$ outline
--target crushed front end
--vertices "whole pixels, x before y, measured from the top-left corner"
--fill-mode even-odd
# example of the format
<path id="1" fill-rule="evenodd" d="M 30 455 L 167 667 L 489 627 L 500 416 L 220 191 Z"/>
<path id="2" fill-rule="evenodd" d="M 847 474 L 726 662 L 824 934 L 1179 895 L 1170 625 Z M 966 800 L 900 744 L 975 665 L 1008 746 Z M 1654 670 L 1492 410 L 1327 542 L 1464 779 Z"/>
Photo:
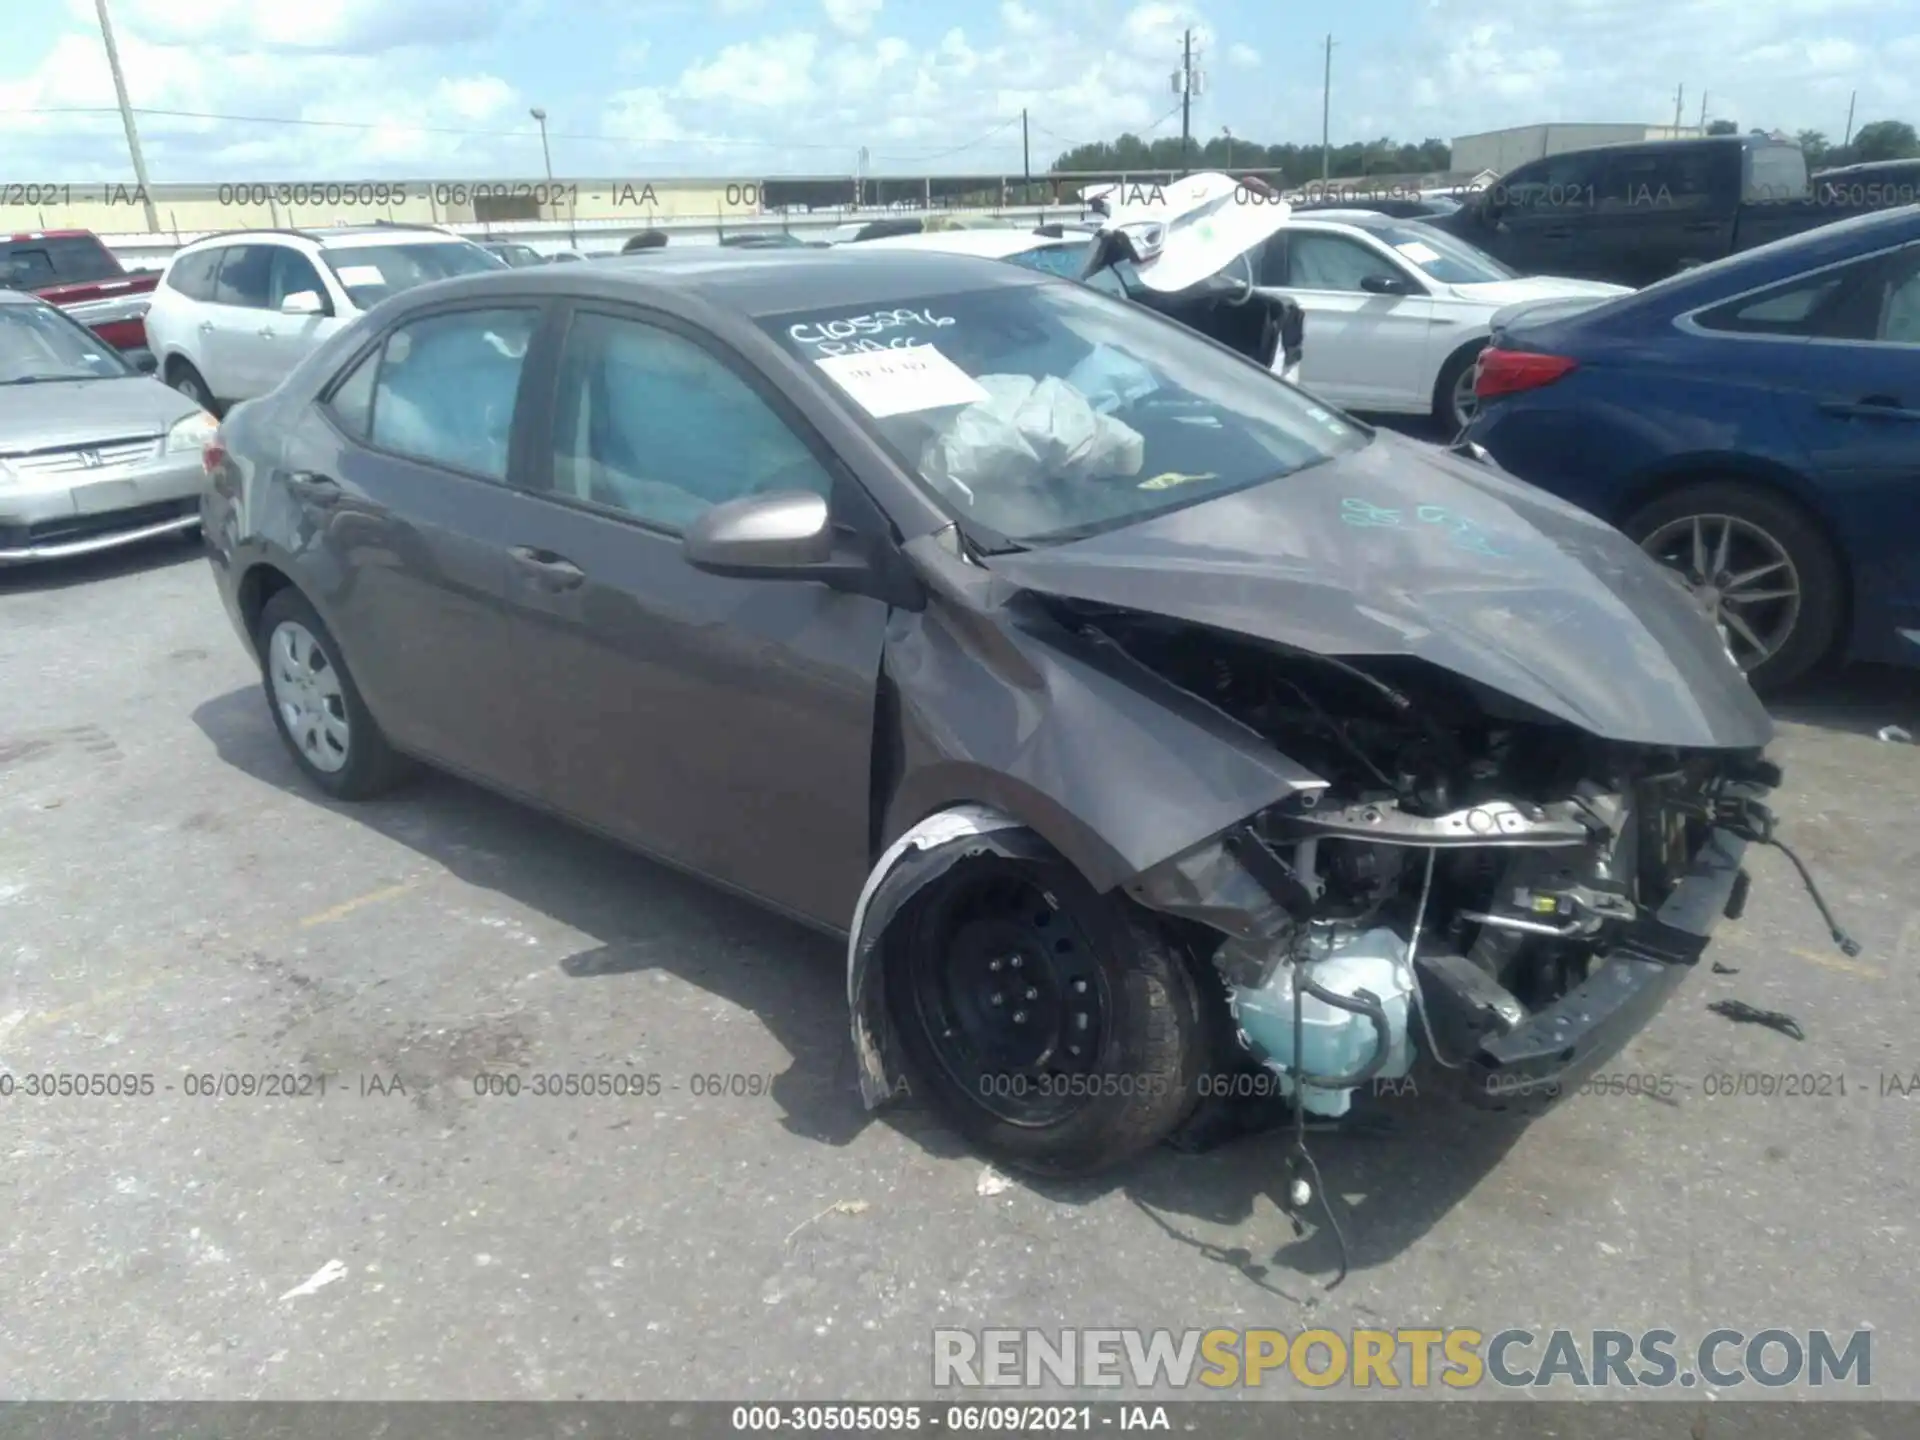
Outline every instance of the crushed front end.
<path id="1" fill-rule="evenodd" d="M 1140 904 L 1192 923 L 1221 978 L 1239 1046 L 1311 1114 L 1342 1116 L 1359 1088 L 1408 1075 L 1420 1053 L 1460 1078 L 1465 1095 L 1486 1108 L 1536 1110 L 1549 1104 L 1626 1045 L 1701 957 L 1715 922 L 1745 903 L 1745 845 L 1770 833 L 1765 798 L 1781 775 L 1757 750 L 1684 750 L 1606 741 L 1507 703 L 1420 662 L 1366 665 L 1111 615 L 1102 622 L 1135 656 L 1255 729 L 1327 780 L 1136 876 L 1127 889 Z"/>

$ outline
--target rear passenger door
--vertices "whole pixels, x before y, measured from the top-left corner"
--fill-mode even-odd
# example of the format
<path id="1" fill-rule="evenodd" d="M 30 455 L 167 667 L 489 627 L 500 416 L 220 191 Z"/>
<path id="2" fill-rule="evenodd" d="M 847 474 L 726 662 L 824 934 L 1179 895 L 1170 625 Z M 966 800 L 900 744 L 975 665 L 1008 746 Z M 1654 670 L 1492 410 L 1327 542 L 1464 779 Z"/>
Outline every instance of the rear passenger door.
<path id="1" fill-rule="evenodd" d="M 279 476 L 273 490 L 301 509 L 296 532 L 308 538 L 294 556 L 301 583 L 326 615 L 378 721 L 401 748 L 523 796 L 534 794 L 535 698 L 515 687 L 506 599 L 506 549 L 521 502 L 510 486 L 525 479 L 526 461 L 513 429 L 530 350 L 544 311 L 531 299 L 494 297 L 414 316 L 370 346 L 306 409 L 289 450 L 317 468 Z"/>
<path id="2" fill-rule="evenodd" d="M 257 352 L 258 334 L 265 320 L 274 247 L 257 244 L 240 244 L 222 248 L 211 301 L 204 305 L 189 346 L 199 354 L 198 368 L 216 400 L 225 404 L 256 397 L 269 387 L 260 387 Z"/>
<path id="3" fill-rule="evenodd" d="M 830 496 L 837 517 L 872 517 L 863 493 L 798 413 L 741 359 L 666 318 L 623 308 L 580 307 L 570 317 L 552 385 L 545 467 L 535 467 L 511 541 L 507 595 L 517 615 L 523 690 L 541 706 L 542 797 L 558 809 L 658 855 L 828 926 L 847 923 L 871 857 L 869 795 L 878 673 L 888 606 L 802 580 L 738 579 L 698 572 L 683 560 L 681 534 L 712 505 L 751 494 L 808 489 Z"/>
<path id="4" fill-rule="evenodd" d="M 1645 286 L 1685 268 L 1730 254 L 1741 183 L 1740 155 L 1736 146 L 1675 144 L 1622 150 L 1609 157 L 1592 223 L 1596 246 L 1604 248 L 1618 266 L 1618 283 Z"/>

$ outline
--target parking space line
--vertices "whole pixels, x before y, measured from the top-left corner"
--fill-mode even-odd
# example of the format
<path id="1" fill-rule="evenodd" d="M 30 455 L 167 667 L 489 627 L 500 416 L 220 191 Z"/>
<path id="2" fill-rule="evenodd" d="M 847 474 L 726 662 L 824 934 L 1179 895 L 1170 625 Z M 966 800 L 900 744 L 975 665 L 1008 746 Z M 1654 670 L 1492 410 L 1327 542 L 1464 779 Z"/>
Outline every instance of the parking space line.
<path id="1" fill-rule="evenodd" d="M 1788 952 L 1795 957 L 1825 968 L 1876 980 L 1887 979 L 1886 974 L 1876 967 L 1854 960 L 1794 947 Z"/>
<path id="2" fill-rule="evenodd" d="M 309 928 L 338 920 L 363 908 L 397 898 L 415 889 L 424 877 L 416 876 L 402 882 L 372 891 L 301 919 L 297 922 L 298 928 Z"/>

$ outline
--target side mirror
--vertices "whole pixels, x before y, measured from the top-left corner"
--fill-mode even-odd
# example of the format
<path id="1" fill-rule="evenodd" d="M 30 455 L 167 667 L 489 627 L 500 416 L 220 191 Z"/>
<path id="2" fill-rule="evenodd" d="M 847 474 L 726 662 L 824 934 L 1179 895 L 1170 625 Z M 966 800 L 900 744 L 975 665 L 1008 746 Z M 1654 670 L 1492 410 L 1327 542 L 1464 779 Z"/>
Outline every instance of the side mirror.
<path id="1" fill-rule="evenodd" d="M 682 547 L 687 563 L 704 572 L 740 578 L 810 578 L 806 572 L 834 568 L 835 537 L 828 500 L 811 490 L 750 496 L 717 505 L 703 513 L 686 532 Z"/>
<path id="2" fill-rule="evenodd" d="M 1371 274 L 1361 280 L 1361 288 L 1370 294 L 1404 296 L 1412 293 L 1412 286 L 1404 278 L 1381 274 Z"/>
<path id="3" fill-rule="evenodd" d="M 128 357 L 138 373 L 149 375 L 156 373 L 158 369 L 158 359 L 150 350 L 141 350 Z"/>
<path id="4" fill-rule="evenodd" d="M 324 313 L 325 307 L 322 297 L 316 291 L 307 290 L 291 293 L 285 296 L 280 306 L 280 313 L 291 315 L 318 315 Z"/>

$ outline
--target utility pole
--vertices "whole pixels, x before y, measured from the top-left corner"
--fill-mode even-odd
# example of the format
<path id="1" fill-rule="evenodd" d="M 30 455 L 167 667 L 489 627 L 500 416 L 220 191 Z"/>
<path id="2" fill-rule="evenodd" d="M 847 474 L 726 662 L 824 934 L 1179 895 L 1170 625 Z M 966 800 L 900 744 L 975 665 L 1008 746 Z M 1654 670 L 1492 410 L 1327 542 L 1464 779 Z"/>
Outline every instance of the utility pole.
<path id="1" fill-rule="evenodd" d="M 146 219 L 149 233 L 159 233 L 160 225 L 156 205 L 151 195 L 144 159 L 107 8 L 107 0 L 95 0 L 95 6 L 138 188 L 143 198 Z"/>
<path id="2" fill-rule="evenodd" d="M 543 108 L 535 107 L 528 112 L 537 123 L 540 131 L 549 204 L 558 203 L 553 199 L 556 189 L 554 182 L 546 125 L 547 113 Z M 568 233 L 570 248 L 577 249 L 578 243 L 572 214 L 570 208 Z"/>
<path id="3" fill-rule="evenodd" d="M 1703 91 L 1701 103 L 1699 128 L 1704 136 L 1707 123 L 1709 95 Z"/>
<path id="4" fill-rule="evenodd" d="M 1850 94 L 1845 133 L 1842 144 L 1843 149 L 1850 145 L 1852 127 L 1854 122 L 1855 108 L 1855 103 L 1857 99 L 1857 90 Z"/>
<path id="5" fill-rule="evenodd" d="M 1192 68 L 1191 29 L 1187 29 L 1183 36 L 1182 82 L 1181 86 L 1182 106 L 1181 170 L 1183 175 L 1187 172 L 1190 138 L 1190 105 L 1192 89 Z"/>
<path id="6" fill-rule="evenodd" d="M 1684 99 L 1684 84 L 1680 84 L 1676 91 L 1675 107 L 1673 127 L 1677 135 L 1682 122 L 1682 115 Z"/>
<path id="7" fill-rule="evenodd" d="M 1230 172 L 1232 168 L 1232 147 L 1233 139 L 1231 128 L 1223 125 L 1222 132 L 1226 142 L 1225 167 Z"/>
<path id="8" fill-rule="evenodd" d="M 1326 38 L 1323 83 L 1323 110 L 1322 179 L 1323 185 L 1328 181 L 1330 173 L 1330 94 L 1332 49 L 1335 43 L 1333 36 L 1329 34 Z"/>
<path id="9" fill-rule="evenodd" d="M 1023 204 L 1030 200 L 1031 176 L 1028 128 L 1028 110 L 1023 107 L 1021 117 L 1023 157 Z"/>

